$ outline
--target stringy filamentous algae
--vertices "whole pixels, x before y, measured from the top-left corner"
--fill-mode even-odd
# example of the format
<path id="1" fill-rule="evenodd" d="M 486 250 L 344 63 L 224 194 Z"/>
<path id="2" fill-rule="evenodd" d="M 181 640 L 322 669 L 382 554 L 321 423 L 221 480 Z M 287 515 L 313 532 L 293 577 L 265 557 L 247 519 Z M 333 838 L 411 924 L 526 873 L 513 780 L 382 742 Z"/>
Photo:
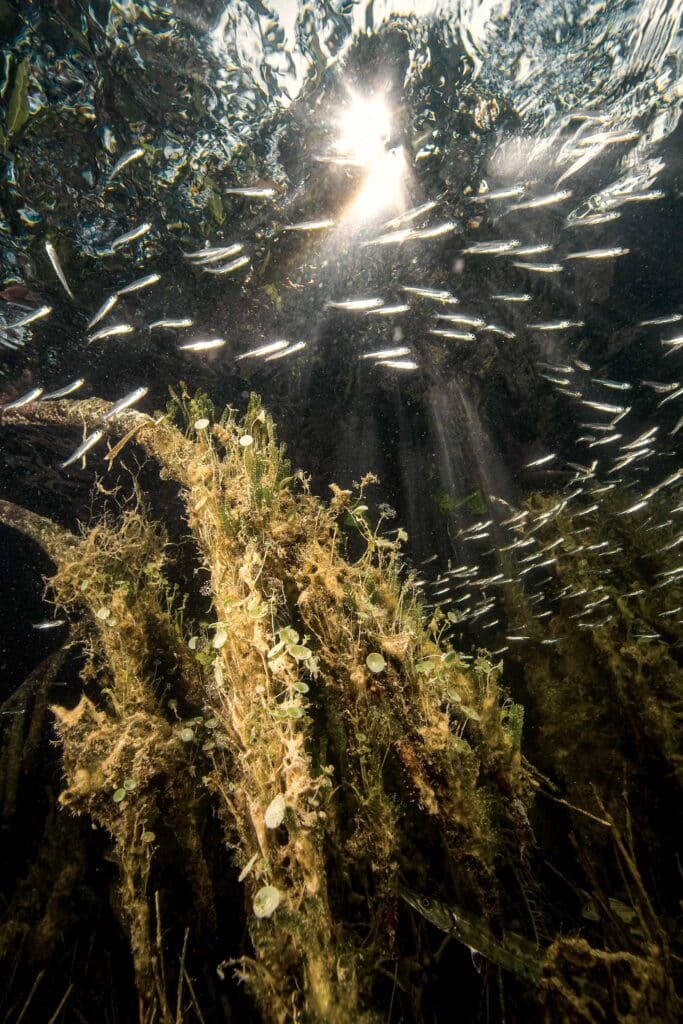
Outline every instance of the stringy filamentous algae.
<path id="1" fill-rule="evenodd" d="M 112 491 L 112 507 L 75 535 L 20 505 L 2 502 L 0 518 L 38 542 L 57 566 L 48 586 L 58 614 L 70 623 L 69 649 L 79 658 L 79 691 L 73 701 L 52 704 L 63 776 L 58 799 L 64 817 L 87 821 L 104 839 L 104 857 L 116 870 L 110 899 L 132 962 L 139 1021 L 228 1020 L 238 978 L 244 980 L 253 1014 L 265 1021 L 357 1022 L 386 1020 L 387 1007 L 398 999 L 418 1021 L 421 974 L 397 929 L 404 881 L 456 895 L 469 928 L 452 931 L 460 942 L 475 934 L 493 962 L 514 976 L 520 939 L 512 927 L 506 944 L 507 879 L 528 874 L 529 810 L 539 779 L 521 758 L 523 709 L 501 691 L 500 669 L 483 652 L 469 665 L 443 640 L 446 618 L 425 616 L 401 553 L 404 532 L 389 528 L 387 509 L 372 523 L 366 502 L 371 476 L 349 491 L 333 486 L 327 504 L 311 493 L 305 475 L 292 472 L 269 415 L 254 395 L 243 418 L 229 409 L 218 417 L 204 395 L 190 396 L 182 387 L 158 419 L 127 411 L 111 422 L 110 465 L 140 447 L 181 496 L 193 558 L 189 565 L 137 481 L 125 503 Z M 558 939 L 548 952 L 537 940 L 517 980 L 557 1020 L 573 1020 L 577 1005 L 592 1013 L 612 961 L 583 941 Z M 651 1019 L 666 1020 L 670 985 L 660 961 L 665 944 L 653 912 L 641 957 L 624 954 L 634 975 L 632 1008 L 655 1007 Z M 65 429 L 75 423 L 90 429 L 102 418 L 103 403 L 88 401 L 37 405 L 29 415 Z M 19 895 L 0 931 L 0 958 L 8 958 L 12 942 L 32 932 Z M 7 765 L 22 765 L 23 717 L 3 752 Z"/>

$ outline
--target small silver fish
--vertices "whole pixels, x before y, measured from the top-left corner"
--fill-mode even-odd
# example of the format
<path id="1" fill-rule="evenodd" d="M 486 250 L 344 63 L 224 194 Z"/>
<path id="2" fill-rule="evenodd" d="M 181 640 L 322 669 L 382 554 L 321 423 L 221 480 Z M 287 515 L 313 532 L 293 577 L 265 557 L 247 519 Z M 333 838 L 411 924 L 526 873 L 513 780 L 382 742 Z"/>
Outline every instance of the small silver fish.
<path id="1" fill-rule="evenodd" d="M 362 359 L 395 359 L 410 354 L 410 349 L 406 347 L 394 347 L 361 354 L 358 358 Z"/>
<path id="2" fill-rule="evenodd" d="M 215 339 L 200 340 L 179 346 L 179 350 L 184 351 L 205 351 L 221 347 L 225 344 L 225 340 L 221 338 L 213 338 Z"/>
<path id="3" fill-rule="evenodd" d="M 278 340 L 260 346 L 243 353 L 236 357 L 236 361 L 251 358 L 257 358 L 267 356 L 275 352 L 280 351 L 289 347 L 291 343 L 285 340 Z"/>
<path id="4" fill-rule="evenodd" d="M 540 466 L 548 463 L 553 460 L 558 456 L 555 454 L 551 454 L 545 456 L 526 464 L 526 468 L 531 468 Z"/>
<path id="5" fill-rule="evenodd" d="M 180 318 L 178 319 L 164 319 L 153 322 L 149 324 L 149 329 L 182 329 L 192 327 L 194 322 L 191 318 Z"/>
<path id="6" fill-rule="evenodd" d="M 668 394 L 662 399 L 657 403 L 657 408 L 659 408 L 671 401 L 673 401 L 683 396 L 683 387 L 679 387 L 678 389 Z"/>
<path id="7" fill-rule="evenodd" d="M 107 315 L 114 307 L 118 301 L 118 294 L 113 294 L 107 298 L 92 319 L 88 322 L 87 329 L 89 330 Z"/>
<path id="8" fill-rule="evenodd" d="M 558 273 L 564 269 L 560 264 L 554 263 L 535 263 L 520 261 L 513 261 L 512 265 L 517 268 L 526 270 L 530 272 L 545 273 Z"/>
<path id="9" fill-rule="evenodd" d="M 41 307 L 33 312 L 26 315 L 19 320 L 12 324 L 0 326 L 0 331 L 16 330 L 25 327 L 34 322 L 47 316 L 53 312 L 52 307 L 47 305 Z"/>
<path id="10" fill-rule="evenodd" d="M 136 280 L 118 290 L 117 294 L 120 296 L 141 290 L 156 284 L 161 279 L 159 273 L 152 273 Z"/>
<path id="11" fill-rule="evenodd" d="M 518 185 L 480 192 L 478 194 L 468 197 L 469 201 L 480 203 L 492 201 L 499 201 L 519 197 L 525 193 L 525 185 Z"/>
<path id="12" fill-rule="evenodd" d="M 215 268 L 203 265 L 204 272 L 216 275 L 221 275 L 231 273 L 247 265 L 250 261 L 250 257 L 246 255 L 242 255 L 228 262 L 228 263 Z"/>
<path id="13" fill-rule="evenodd" d="M 125 167 L 132 162 L 139 159 L 143 156 L 145 151 L 142 147 L 136 147 L 123 155 L 115 164 L 108 177 L 108 182 L 111 182 L 115 176 L 117 174 Z"/>
<path id="14" fill-rule="evenodd" d="M 595 249 L 569 253 L 563 258 L 566 260 L 594 260 L 610 258 L 628 254 L 631 249 L 624 247 L 611 247 L 613 248 Z"/>
<path id="15" fill-rule="evenodd" d="M 306 221 L 283 226 L 282 230 L 286 232 L 309 232 L 334 228 L 335 222 L 330 219 L 322 219 L 318 220 Z"/>
<path id="16" fill-rule="evenodd" d="M 615 390 L 625 391 L 632 389 L 632 385 L 629 383 L 617 381 L 605 378 L 591 378 L 593 383 Z"/>
<path id="17" fill-rule="evenodd" d="M 628 194 L 619 195 L 611 201 L 620 203 L 618 204 L 641 202 L 657 201 L 664 198 L 666 194 L 662 189 L 652 189 L 639 192 L 635 192 Z"/>
<path id="18" fill-rule="evenodd" d="M 104 432 L 100 429 L 96 429 L 92 434 L 88 435 L 82 443 L 61 465 L 62 469 L 66 468 L 83 456 L 102 439 Z"/>
<path id="19" fill-rule="evenodd" d="M 611 406 L 603 401 L 591 401 L 584 400 L 581 405 L 585 406 L 589 409 L 596 409 L 600 413 L 614 413 L 615 416 L 626 412 L 626 407 L 622 406 Z"/>
<path id="20" fill-rule="evenodd" d="M 89 344 L 109 337 L 126 335 L 132 332 L 134 328 L 129 324 L 117 324 L 109 327 L 105 327 L 96 332 L 88 338 Z"/>
<path id="21" fill-rule="evenodd" d="M 126 409 L 140 401 L 149 391 L 149 387 L 143 386 L 137 388 L 122 398 L 115 402 L 109 410 L 100 417 L 100 422 L 105 422 Z"/>
<path id="22" fill-rule="evenodd" d="M 651 319 L 641 321 L 637 326 L 659 326 L 677 322 L 683 319 L 683 314 L 677 313 L 667 315 Z"/>
<path id="23" fill-rule="evenodd" d="M 670 383 L 666 383 L 663 381 L 641 381 L 640 383 L 646 387 L 650 387 L 658 394 L 668 394 L 669 391 L 675 391 L 677 387 L 681 387 L 677 380 Z"/>
<path id="24" fill-rule="evenodd" d="M 585 326 L 584 321 L 561 320 L 556 321 L 540 322 L 526 325 L 528 329 L 549 332 L 562 330 L 570 328 L 580 328 Z"/>
<path id="25" fill-rule="evenodd" d="M 555 183 L 556 189 L 564 181 L 576 174 L 580 170 L 599 155 L 604 147 L 600 145 L 594 145 L 577 157 L 574 161 L 560 176 Z"/>
<path id="26" fill-rule="evenodd" d="M 461 332 L 445 329 L 434 329 L 429 331 L 429 334 L 435 336 L 443 337 L 450 340 L 465 341 L 472 341 L 476 340 L 475 335 L 470 332 Z"/>
<path id="27" fill-rule="evenodd" d="M 37 387 L 10 401 L 5 403 L 0 406 L 0 410 L 5 411 L 20 408 L 36 400 L 43 392 L 43 387 Z"/>
<path id="28" fill-rule="evenodd" d="M 491 295 L 491 298 L 495 300 L 509 302 L 526 302 L 531 301 L 532 297 L 529 293 L 524 293 L 520 294 L 504 293 Z"/>
<path id="29" fill-rule="evenodd" d="M 63 270 L 59 261 L 55 247 L 51 241 L 46 240 L 45 245 L 45 250 L 50 260 L 56 275 L 70 299 L 75 302 L 75 297 L 70 288 Z"/>
<path id="30" fill-rule="evenodd" d="M 382 306 L 375 309 L 368 310 L 366 314 L 368 316 L 372 316 L 376 315 L 383 316 L 399 315 L 409 311 L 411 307 L 407 304 L 403 303 L 389 306 Z"/>
<path id="31" fill-rule="evenodd" d="M 514 250 L 515 257 L 525 256 L 523 257 L 540 255 L 548 252 L 552 249 L 552 245 L 545 243 L 539 244 L 521 246 Z"/>
<path id="32" fill-rule="evenodd" d="M 326 303 L 327 307 L 343 311 L 355 312 L 360 311 L 364 312 L 379 307 L 383 305 L 383 300 L 379 298 L 364 298 L 362 299 L 336 301 L 338 302 L 330 301 Z"/>
<path id="33" fill-rule="evenodd" d="M 412 232 L 411 228 L 404 228 L 383 234 L 373 239 L 367 240 L 362 243 L 362 247 L 370 247 L 380 245 L 401 244 L 411 238 Z"/>
<path id="34" fill-rule="evenodd" d="M 36 623 L 33 623 L 33 628 L 41 631 L 45 631 L 57 628 L 65 624 L 65 620 L 61 620 L 47 620 Z"/>
<path id="35" fill-rule="evenodd" d="M 455 230 L 456 226 L 455 222 L 445 222 L 439 225 L 420 229 L 413 229 L 410 235 L 410 239 L 421 240 L 435 238 L 450 233 Z"/>
<path id="36" fill-rule="evenodd" d="M 222 190 L 226 194 L 241 196 L 254 199 L 271 199 L 277 194 L 275 188 L 271 187 L 264 187 L 253 186 L 238 188 L 239 187 L 225 188 Z"/>
<path id="37" fill-rule="evenodd" d="M 510 211 L 517 211 L 541 208 L 560 203 L 571 197 L 572 193 L 570 190 L 560 190 L 555 192 L 527 200 L 523 202 L 514 204 L 507 208 Z"/>
<path id="38" fill-rule="evenodd" d="M 438 204 L 436 201 L 429 201 L 411 209 L 387 222 L 383 225 L 383 229 L 397 228 L 412 221 L 436 208 Z"/>
<path id="39" fill-rule="evenodd" d="M 620 218 L 621 214 L 617 211 L 613 211 L 597 214 L 590 214 L 583 217 L 572 218 L 571 215 L 567 218 L 567 226 L 572 228 L 594 226 L 610 222 Z"/>
<path id="40" fill-rule="evenodd" d="M 658 432 L 659 426 L 657 425 L 641 434 L 631 442 L 621 446 L 625 450 L 630 450 L 645 444 Z"/>
<path id="41" fill-rule="evenodd" d="M 302 350 L 306 347 L 307 343 L 303 341 L 298 341 L 287 348 L 272 355 L 268 356 L 265 360 L 267 362 L 281 359 Z"/>
<path id="42" fill-rule="evenodd" d="M 450 323 L 459 324 L 476 328 L 483 327 L 486 322 L 483 318 L 465 314 L 458 315 L 452 314 L 436 314 L 436 319 Z"/>
<path id="43" fill-rule="evenodd" d="M 150 222 L 145 222 L 114 239 L 110 244 L 110 249 L 113 250 L 131 242 L 135 241 L 147 234 L 151 230 L 152 226 Z"/>
<path id="44" fill-rule="evenodd" d="M 43 395 L 41 400 L 45 401 L 62 398 L 72 393 L 80 388 L 86 380 L 83 378 L 79 378 L 61 388 Z"/>
<path id="45" fill-rule="evenodd" d="M 511 340 L 515 338 L 515 333 L 497 324 L 489 323 L 484 326 L 482 330 L 485 331 L 494 333 L 506 338 L 506 339 Z"/>
<path id="46" fill-rule="evenodd" d="M 418 365 L 416 362 L 409 360 L 394 360 L 389 359 L 385 360 L 376 361 L 375 365 L 388 367 L 404 371 L 409 371 L 418 369 Z"/>
<path id="47" fill-rule="evenodd" d="M 216 262 L 222 259 L 232 257 L 238 254 L 243 248 L 243 244 L 238 242 L 227 246 L 209 247 L 189 253 L 183 253 L 187 258 L 192 260 L 201 265 L 212 262 Z"/>
<path id="48" fill-rule="evenodd" d="M 629 515 L 641 510 L 647 506 L 648 502 L 646 499 L 644 499 L 637 502 L 631 506 L 616 514 L 621 515 Z"/>
<path id="49" fill-rule="evenodd" d="M 589 448 L 593 448 L 597 446 L 603 446 L 614 442 L 623 436 L 619 433 L 611 433 L 610 435 L 591 442 L 588 445 Z"/>
<path id="50" fill-rule="evenodd" d="M 540 361 L 537 364 L 545 369 L 555 373 L 572 374 L 574 371 L 572 366 L 561 364 L 552 364 Z"/>
<path id="51" fill-rule="evenodd" d="M 415 296 L 440 302 L 449 303 L 458 303 L 459 300 L 452 295 L 450 291 L 425 287 L 413 286 L 401 286 L 401 290 L 409 294 L 417 295 Z"/>
<path id="52" fill-rule="evenodd" d="M 496 255 L 508 253 L 518 248 L 521 243 L 517 240 L 514 239 L 510 240 L 505 240 L 485 241 L 474 244 L 462 250 L 462 254 L 475 255 L 473 254 L 488 255 Z"/>

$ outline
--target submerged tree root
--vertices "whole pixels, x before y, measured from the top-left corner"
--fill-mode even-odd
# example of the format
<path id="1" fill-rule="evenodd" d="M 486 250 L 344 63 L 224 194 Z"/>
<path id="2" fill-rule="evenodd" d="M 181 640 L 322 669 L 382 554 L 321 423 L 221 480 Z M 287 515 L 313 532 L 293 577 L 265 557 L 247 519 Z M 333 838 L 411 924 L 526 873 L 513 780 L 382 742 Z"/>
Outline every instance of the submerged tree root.
<path id="1" fill-rule="evenodd" d="M 0 504 L 0 519 L 38 541 L 57 565 L 49 587 L 56 609 L 71 622 L 70 646 L 80 654 L 81 691 L 73 704 L 52 706 L 65 782 L 59 800 L 63 812 L 83 817 L 109 837 L 108 857 L 118 871 L 113 906 L 131 951 L 139 1021 L 230 1020 L 234 990 L 225 987 L 231 972 L 245 981 L 261 1020 L 344 1024 L 385 1019 L 389 1000 L 402 1001 L 404 1019 L 420 996 L 395 994 L 400 961 L 402 988 L 416 985 L 409 961 L 398 949 L 398 888 L 404 879 L 426 892 L 434 888 L 434 873 L 504 943 L 507 903 L 501 874 L 524 866 L 529 836 L 527 812 L 535 789 L 520 754 L 522 709 L 501 694 L 498 668 L 482 655 L 470 667 L 442 641 L 439 619 L 427 623 L 401 563 L 400 540 L 370 526 L 364 496 L 370 478 L 353 493 L 335 488 L 328 506 L 310 494 L 302 477 L 293 478 L 269 417 L 254 398 L 243 420 L 228 412 L 215 422 L 207 402 L 180 394 L 175 401 L 187 428 L 126 413 L 112 423 L 115 459 L 129 442 L 140 446 L 179 487 L 198 563 L 195 575 L 170 585 L 180 568 L 163 526 L 153 521 L 141 495 L 118 515 L 106 514 L 77 537 L 8 502 Z M 552 946 L 542 985 L 572 1007 L 579 998 L 562 978 L 586 944 Z M 97 401 L 36 405 L 30 421 L 93 426 L 103 409 Z M 363 553 L 353 562 L 346 551 L 349 531 L 356 535 Z M 249 930 L 246 944 L 233 916 Z"/>

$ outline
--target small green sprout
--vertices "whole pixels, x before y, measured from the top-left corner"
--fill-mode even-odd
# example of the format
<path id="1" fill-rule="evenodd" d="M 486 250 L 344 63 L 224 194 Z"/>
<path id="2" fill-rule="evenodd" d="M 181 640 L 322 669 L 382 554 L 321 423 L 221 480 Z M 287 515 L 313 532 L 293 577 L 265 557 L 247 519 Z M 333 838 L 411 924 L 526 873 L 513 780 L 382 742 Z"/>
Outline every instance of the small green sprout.
<path id="1" fill-rule="evenodd" d="M 434 669 L 435 665 L 433 660 L 429 658 L 425 658 L 415 663 L 415 671 L 419 674 L 430 674 Z"/>

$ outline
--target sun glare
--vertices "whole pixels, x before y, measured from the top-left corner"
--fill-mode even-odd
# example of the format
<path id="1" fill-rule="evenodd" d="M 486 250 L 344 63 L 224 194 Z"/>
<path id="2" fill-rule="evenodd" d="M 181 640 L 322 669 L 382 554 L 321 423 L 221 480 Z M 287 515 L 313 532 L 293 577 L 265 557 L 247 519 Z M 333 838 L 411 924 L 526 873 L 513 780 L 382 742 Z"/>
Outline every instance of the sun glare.
<path id="1" fill-rule="evenodd" d="M 390 112 L 382 95 L 375 95 L 365 98 L 352 92 L 350 103 L 344 111 L 339 121 L 340 134 L 335 147 L 339 153 L 364 165 L 370 164 L 379 156 L 385 152 L 385 147 L 390 137 L 391 129 Z"/>
<path id="2" fill-rule="evenodd" d="M 367 176 L 346 212 L 345 217 L 353 221 L 368 221 L 381 214 L 384 215 L 404 206 L 404 188 L 407 165 L 402 146 L 396 149 L 382 152 L 368 169 Z"/>
<path id="3" fill-rule="evenodd" d="M 346 211 L 343 219 L 346 223 L 372 220 L 374 216 L 402 207 L 407 164 L 403 147 L 386 149 L 392 134 L 391 112 L 383 96 L 379 93 L 363 97 L 354 92 L 350 92 L 351 99 L 338 121 L 339 135 L 334 147 L 338 154 L 365 168 L 365 177 L 357 194 Z"/>

